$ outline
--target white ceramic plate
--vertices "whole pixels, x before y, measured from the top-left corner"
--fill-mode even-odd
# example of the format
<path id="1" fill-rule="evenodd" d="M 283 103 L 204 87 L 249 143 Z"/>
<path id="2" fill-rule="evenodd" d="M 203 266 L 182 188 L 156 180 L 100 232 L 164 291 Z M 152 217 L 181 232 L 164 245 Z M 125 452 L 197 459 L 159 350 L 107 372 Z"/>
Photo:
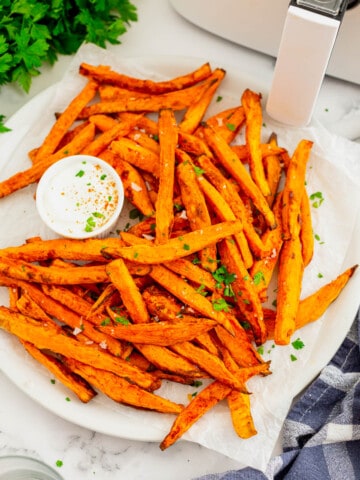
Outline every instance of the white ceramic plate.
<path id="1" fill-rule="evenodd" d="M 33 399 L 54 413 L 69 421 L 96 431 L 123 438 L 151 441 L 160 441 L 168 431 L 173 420 L 172 416 L 163 415 L 136 410 L 117 404 L 100 394 L 86 406 L 80 402 L 58 383 L 52 384 L 50 374 L 28 356 L 16 339 L 0 330 L 0 367 L 10 380 Z M 307 349 L 306 370 L 299 365 L 290 366 L 295 372 L 287 390 L 276 386 L 282 385 L 283 379 L 271 376 L 275 386 L 268 385 L 272 390 L 270 404 L 253 412 L 260 424 L 271 411 L 271 404 L 276 405 L 277 399 L 281 407 L 276 414 L 278 425 L 274 430 L 274 444 L 282 422 L 293 397 L 313 379 L 336 351 L 351 325 L 359 304 L 360 276 L 354 275 L 339 299 L 329 309 L 324 319 L 314 332 L 310 328 L 300 334 L 306 340 Z M 0 179 L 5 178 L 17 170 L 25 168 L 29 164 L 25 154 L 33 137 L 29 131 L 36 120 L 45 117 L 52 118 L 51 101 L 59 89 L 55 85 L 34 98 L 12 117 L 8 123 L 14 130 L 0 139 Z M 48 234 L 37 218 L 33 197 L 34 186 L 0 201 L 0 247 L 22 243 L 28 237 L 36 235 L 44 236 Z M 192 70 L 199 66 L 202 60 L 193 58 L 152 57 L 138 59 L 120 60 L 129 72 L 137 71 L 138 76 L 154 74 L 154 78 L 170 78 Z M 243 90 L 248 87 L 266 94 L 264 88 L 256 79 L 244 78 L 239 70 L 231 67 L 216 65 L 227 69 L 227 77 L 219 91 L 224 99 L 222 103 L 214 104 L 214 109 L 222 109 L 237 104 Z M 347 228 L 351 233 L 345 241 L 342 254 L 329 262 L 337 273 L 360 261 L 360 221 L 356 218 Z M 188 387 L 176 386 L 166 393 L 178 400 L 186 398 L 187 393 L 194 391 Z M 314 130 L 301 131 L 293 130 L 290 135 L 288 148 L 294 148 L 294 138 L 301 139 L 304 134 L 314 135 Z M 195 427 L 193 437 L 187 434 L 185 438 L 207 444 L 198 435 Z M 0 289 L 0 304 L 7 304 L 7 294 L 5 289 Z M 205 445 L 215 449 L 221 442 L 220 437 L 214 439 L 214 445 Z M 230 450 L 225 453 L 241 460 L 241 455 Z M 259 441 L 263 441 L 267 433 L 259 431 Z M 271 131 L 270 121 L 266 119 L 265 131 Z M 326 142 L 328 132 L 321 132 L 321 140 Z M 320 220 L 319 228 L 328 221 L 326 216 Z M 326 197 L 327 189 L 326 181 L 321 188 Z M 321 338 L 326 328 L 326 342 Z M 334 271 L 329 271 L 328 275 L 334 279 Z M 256 396 L 257 388 L 255 382 L 253 390 Z M 287 131 L 277 126 L 281 133 Z M 316 184 L 316 175 L 311 181 Z M 66 397 L 70 397 L 72 401 L 66 401 Z M 314 153 L 321 156 L 322 151 Z M 281 135 L 279 143 L 283 145 Z M 323 281 L 331 279 L 325 276 Z M 352 185 L 351 192 L 356 190 Z"/>

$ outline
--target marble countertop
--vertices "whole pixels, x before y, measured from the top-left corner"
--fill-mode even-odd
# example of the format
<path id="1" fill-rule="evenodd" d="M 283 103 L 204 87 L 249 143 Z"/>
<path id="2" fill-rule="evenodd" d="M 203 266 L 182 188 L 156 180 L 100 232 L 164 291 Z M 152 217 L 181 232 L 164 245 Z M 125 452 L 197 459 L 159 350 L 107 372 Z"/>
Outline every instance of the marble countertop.
<path id="1" fill-rule="evenodd" d="M 183 441 L 179 442 L 163 453 L 157 443 L 135 441 L 107 436 L 70 423 L 40 406 L 18 389 L 4 374 L 0 371 L 0 456 L 15 454 L 35 457 L 54 467 L 59 459 L 63 462 L 59 471 L 65 480 L 112 479 L 171 480 L 187 480 L 206 473 L 223 471 L 240 467 L 237 462 L 196 444 Z M 179 16 L 166 0 L 133 0 L 138 7 L 139 19 L 121 39 L 121 45 L 110 47 L 118 56 L 129 57 L 159 55 L 186 56 L 205 58 L 221 66 L 237 66 L 248 75 L 261 79 L 270 88 L 274 64 L 274 59 L 234 44 L 201 30 Z M 332 132 L 356 141 L 360 140 L 360 86 L 326 77 L 320 92 L 313 116 Z M 45 67 L 41 75 L 35 78 L 30 94 L 26 95 L 12 86 L 3 86 L 0 92 L 0 113 L 9 117 L 25 104 L 32 97 L 59 80 L 71 61 L 71 57 L 63 57 L 52 67 Z"/>

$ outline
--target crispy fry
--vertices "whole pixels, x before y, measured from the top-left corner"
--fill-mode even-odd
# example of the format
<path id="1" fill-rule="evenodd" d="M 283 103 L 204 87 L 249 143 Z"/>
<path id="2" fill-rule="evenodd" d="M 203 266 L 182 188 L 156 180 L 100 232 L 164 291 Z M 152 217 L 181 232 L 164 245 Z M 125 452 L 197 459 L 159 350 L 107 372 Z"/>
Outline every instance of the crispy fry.
<path id="1" fill-rule="evenodd" d="M 124 246 L 124 242 L 119 238 L 109 238 L 103 239 L 96 239 L 96 238 L 80 240 L 62 238 L 46 240 L 38 239 L 29 243 L 28 242 L 20 246 L 8 247 L 0 250 L 1 258 L 6 258 L 28 262 L 42 261 L 59 258 L 66 260 L 90 261 L 103 262 L 107 259 L 112 258 L 107 252 L 108 248 L 116 249 L 120 246 Z"/>
<path id="2" fill-rule="evenodd" d="M 49 349 L 54 352 L 69 358 L 73 358 L 89 365 L 96 365 L 107 371 L 114 373 L 123 378 L 130 378 L 136 384 L 146 389 L 153 389 L 159 386 L 157 381 L 149 373 L 143 372 L 139 369 L 129 364 L 124 360 L 119 357 L 114 357 L 97 346 L 85 345 L 57 331 L 52 327 L 37 322 L 30 318 L 9 310 L 6 307 L 0 306 L 0 327 L 7 330 L 23 340 L 30 342 L 40 349 Z"/>
<path id="3" fill-rule="evenodd" d="M 131 203 L 145 216 L 152 216 L 154 213 L 154 207 L 151 200 L 143 177 L 135 167 L 126 161 L 119 155 L 110 150 L 105 150 L 99 157 L 109 162 L 115 168 L 121 179 L 123 184 L 125 197 Z"/>
<path id="4" fill-rule="evenodd" d="M 261 95 L 254 92 L 247 88 L 242 95 L 241 100 L 246 116 L 246 142 L 248 146 L 250 154 L 250 169 L 252 178 L 259 188 L 262 193 L 265 197 L 270 195 L 271 191 L 266 178 L 262 161 L 262 157 L 260 143 L 262 120 Z"/>
<path id="5" fill-rule="evenodd" d="M 210 103 L 217 89 L 220 85 L 226 73 L 223 69 L 218 68 L 214 70 L 209 79 L 214 81 L 209 83 L 209 86 L 200 97 L 197 102 L 193 103 L 187 110 L 182 120 L 179 125 L 179 128 L 184 131 L 189 133 L 193 133 L 196 129 L 200 123 L 203 118 Z"/>
<path id="6" fill-rule="evenodd" d="M 296 236 L 288 240 L 284 241 L 280 254 L 279 261 L 277 303 L 277 310 L 274 337 L 275 343 L 279 345 L 285 345 L 289 343 L 292 335 L 296 327 L 295 321 L 298 310 L 304 266 L 302 256 L 300 237 Z"/>
<path id="7" fill-rule="evenodd" d="M 186 282 L 166 268 L 159 265 L 154 265 L 150 275 L 155 281 L 164 287 L 184 303 L 207 317 L 215 320 L 232 334 L 233 332 L 233 328 L 225 315 L 220 311 L 216 311 L 210 301 L 205 298 Z"/>
<path id="8" fill-rule="evenodd" d="M 223 166 L 233 177 L 238 182 L 242 189 L 254 203 L 258 210 L 263 214 L 266 221 L 270 228 L 275 228 L 275 218 L 266 201 L 264 196 L 252 179 L 246 170 L 244 166 L 232 151 L 230 146 L 208 126 L 203 129 L 205 138 L 211 149 L 212 149 Z"/>
<path id="9" fill-rule="evenodd" d="M 231 284 L 234 296 L 234 300 L 247 321 L 249 322 L 254 333 L 255 340 L 257 344 L 261 344 L 265 341 L 267 336 L 266 327 L 263 318 L 262 306 L 256 290 L 253 281 L 250 277 L 237 248 L 229 239 L 224 239 L 219 246 L 220 255 L 222 262 L 226 267 L 228 271 L 234 274 L 236 278 L 232 284 Z"/>
<path id="10" fill-rule="evenodd" d="M 225 384 L 244 393 L 247 393 L 246 387 L 242 381 L 228 370 L 222 360 L 217 356 L 212 354 L 201 348 L 194 345 L 190 342 L 186 342 L 182 343 L 178 343 L 172 346 L 172 350 L 190 360 L 199 366 L 203 370 L 209 373 L 210 377 L 220 381 Z"/>
<path id="11" fill-rule="evenodd" d="M 92 284 L 102 282 L 108 282 L 109 280 L 105 270 L 105 265 L 73 267 L 69 267 L 69 272 L 64 272 L 64 269 L 60 267 L 46 267 L 39 265 L 2 258 L 0 261 L 0 273 L 5 274 L 15 279 L 28 280 L 39 283 L 45 283 L 53 284 L 53 283 L 69 285 L 70 284 Z"/>
<path id="12" fill-rule="evenodd" d="M 308 161 L 313 142 L 306 140 L 301 140 L 297 146 L 289 164 L 287 168 L 286 180 L 283 192 L 283 203 L 282 214 L 283 222 L 282 220 L 284 239 L 294 238 L 299 235 L 300 225 L 300 209 L 302 200 L 305 190 L 304 186 L 305 182 L 306 165 Z"/>
<path id="13" fill-rule="evenodd" d="M 159 161 L 159 155 L 128 138 L 123 137 L 111 143 L 110 149 L 120 156 L 120 158 L 126 161 L 132 165 L 140 169 L 151 173 L 158 178 L 160 174 Z"/>
<path id="14" fill-rule="evenodd" d="M 205 374 L 201 371 L 197 365 L 172 351 L 166 347 L 153 345 L 139 344 L 136 347 L 143 355 L 149 361 L 158 368 L 166 372 L 166 371 L 192 378 L 204 378 Z"/>
<path id="15" fill-rule="evenodd" d="M 70 103 L 64 111 L 58 118 L 50 130 L 43 143 L 38 150 L 36 156 L 36 162 L 43 158 L 48 157 L 54 153 L 63 137 L 67 131 L 77 118 L 80 112 L 94 97 L 97 91 L 98 86 L 95 81 L 89 80 L 82 90 Z"/>
<path id="16" fill-rule="evenodd" d="M 261 301 L 266 302 L 268 295 L 268 287 L 273 276 L 276 265 L 278 261 L 280 251 L 283 243 L 282 226 L 282 192 L 277 197 L 273 209 L 277 224 L 276 228 L 271 230 L 269 228 L 262 237 L 262 240 L 266 246 L 269 252 L 269 254 L 255 261 L 250 270 L 251 277 L 254 281 L 254 285 Z"/>
<path id="17" fill-rule="evenodd" d="M 47 355 L 30 343 L 22 341 L 24 347 L 33 358 L 46 367 L 49 371 L 53 373 L 58 380 L 64 385 L 74 392 L 83 403 L 87 403 L 97 395 L 96 391 L 82 378 L 76 375 L 61 362 L 53 356 Z"/>
<path id="18" fill-rule="evenodd" d="M 99 330 L 116 338 L 138 344 L 144 344 L 166 346 L 174 345 L 176 343 L 189 341 L 193 339 L 197 336 L 208 331 L 216 325 L 215 321 L 208 319 L 194 319 L 192 320 L 185 320 L 178 319 L 178 322 L 153 322 L 144 324 L 126 325 L 118 325 L 114 327 L 110 326 L 99 327 Z"/>
<path id="19" fill-rule="evenodd" d="M 110 145 L 110 143 L 118 137 L 124 136 L 128 134 L 136 123 L 136 117 L 131 121 L 118 123 L 108 130 L 103 133 L 97 137 L 88 145 L 83 149 L 81 153 L 88 155 L 97 156 Z"/>
<path id="20" fill-rule="evenodd" d="M 134 323 L 146 323 L 150 321 L 150 317 L 140 292 L 124 261 L 120 258 L 113 261 L 106 266 L 106 271 L 110 278 L 112 283 L 115 285 L 119 292 L 123 302 L 127 309 Z"/>
<path id="21" fill-rule="evenodd" d="M 207 202 L 211 207 L 221 221 L 236 220 L 236 217 L 228 204 L 222 195 L 217 191 L 215 187 L 202 176 L 198 176 L 197 179 L 199 185 L 206 198 Z M 233 235 L 240 251 L 246 268 L 250 268 L 253 263 L 253 257 L 246 238 L 243 231 Z"/>
<path id="22" fill-rule="evenodd" d="M 216 243 L 221 239 L 239 232 L 242 228 L 241 222 L 237 221 L 228 221 L 219 223 L 200 230 L 193 231 L 180 237 L 170 239 L 166 244 L 160 245 L 135 245 L 116 248 L 116 255 L 125 259 L 139 263 L 152 264 L 157 264 L 185 257 L 201 250 L 207 246 Z"/>
<path id="23" fill-rule="evenodd" d="M 165 413 L 171 413 L 175 414 L 179 413 L 183 410 L 183 406 L 161 397 L 135 385 L 113 373 L 78 361 L 73 359 L 66 359 L 66 365 L 79 375 L 84 378 L 95 387 L 117 402 L 133 406 Z"/>
<path id="24" fill-rule="evenodd" d="M 38 181 L 47 168 L 62 158 L 80 153 L 93 139 L 95 134 L 95 128 L 93 124 L 88 124 L 73 140 L 62 148 L 62 149 L 51 155 L 42 157 L 26 170 L 17 173 L 0 183 L 0 198 L 4 197 L 33 183 Z"/>
<path id="25" fill-rule="evenodd" d="M 164 450 L 174 444 L 196 421 L 219 402 L 225 398 L 230 393 L 231 388 L 218 381 L 213 382 L 196 395 L 189 404 L 176 418 L 169 432 L 163 440 L 160 445 L 161 450 Z"/>
<path id="26" fill-rule="evenodd" d="M 245 116 L 244 109 L 240 104 L 240 106 L 225 110 L 222 111 L 207 119 L 205 123 L 210 126 L 229 144 L 235 139 L 235 137 L 243 125 L 245 121 Z M 202 136 L 201 127 L 196 131 L 196 135 Z"/>
<path id="27" fill-rule="evenodd" d="M 237 219 L 242 220 L 244 234 L 252 251 L 257 258 L 263 256 L 266 251 L 264 246 L 258 234 L 255 229 L 244 204 L 240 196 L 234 186 L 212 162 L 206 155 L 201 155 L 197 158 L 197 162 L 204 171 L 204 175 L 215 187 L 221 194 L 228 203 Z"/>
<path id="28" fill-rule="evenodd" d="M 312 226 L 312 222 L 310 206 L 310 201 L 304 186 L 304 191 L 301 198 L 300 211 L 301 222 L 300 231 L 300 236 L 302 248 L 302 252 L 304 264 L 304 268 L 311 262 L 314 252 L 314 234 Z"/>
<path id="29" fill-rule="evenodd" d="M 190 223 L 190 228 L 194 231 L 211 226 L 211 219 L 204 196 L 196 178 L 195 170 L 190 157 L 184 152 L 177 150 L 177 158 L 181 159 L 181 163 L 177 166 L 176 173 L 177 178 L 180 188 L 182 201 L 186 211 L 186 215 Z M 211 271 L 216 270 L 216 245 L 212 244 L 199 251 L 199 255 L 202 267 Z M 235 220 L 234 216 L 231 220 Z"/>
<path id="30" fill-rule="evenodd" d="M 265 175 L 270 189 L 270 194 L 267 198 L 269 205 L 272 206 L 275 200 L 276 192 L 277 194 L 281 176 L 282 168 L 281 164 L 280 155 L 275 153 L 274 154 L 264 155 L 262 150 L 262 155 L 263 159 Z M 272 133 L 269 139 L 269 147 L 273 148 L 277 147 L 277 137 L 275 133 Z"/>
<path id="31" fill-rule="evenodd" d="M 177 131 L 178 129 L 173 111 L 169 109 L 162 109 L 159 114 L 159 128 L 160 160 L 159 187 L 156 205 L 155 220 L 156 224 L 155 237 L 156 244 L 163 244 L 167 242 L 170 237 L 174 217 L 173 208 L 174 182 L 175 178 L 175 152 L 178 136 Z"/>
<path id="32" fill-rule="evenodd" d="M 95 66 L 84 63 L 80 64 L 79 73 L 82 75 L 93 78 L 99 83 L 105 83 L 119 86 L 131 90 L 154 94 L 166 93 L 167 92 L 179 90 L 195 84 L 209 77 L 211 73 L 210 65 L 208 62 L 201 65 L 200 67 L 193 71 L 172 79 L 157 82 L 152 80 L 135 78 L 113 71 L 110 67 L 101 65 Z"/>
<path id="33" fill-rule="evenodd" d="M 240 438 L 246 439 L 258 434 L 251 414 L 251 408 L 250 403 L 251 399 L 249 395 L 243 393 L 235 390 L 233 390 L 226 396 L 231 415 L 232 423 L 235 431 Z"/>
<path id="34" fill-rule="evenodd" d="M 149 95 L 145 97 L 139 97 L 135 98 L 131 97 L 123 100 L 98 102 L 88 106 L 82 109 L 78 116 L 79 119 L 85 119 L 96 114 L 111 114 L 125 112 L 157 112 L 163 109 L 170 109 L 177 111 L 185 109 L 197 101 L 204 91 L 208 88 L 209 82 L 202 84 L 197 84 L 181 90 L 157 95 Z"/>

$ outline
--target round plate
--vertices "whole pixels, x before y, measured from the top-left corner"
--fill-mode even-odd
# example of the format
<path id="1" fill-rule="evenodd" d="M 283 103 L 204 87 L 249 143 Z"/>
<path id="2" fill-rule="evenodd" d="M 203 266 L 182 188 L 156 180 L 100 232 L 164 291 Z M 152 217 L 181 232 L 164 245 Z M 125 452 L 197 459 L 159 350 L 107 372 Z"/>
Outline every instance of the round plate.
<path id="1" fill-rule="evenodd" d="M 306 327 L 299 334 L 307 347 L 297 354 L 298 362 L 290 362 L 291 346 L 266 349 L 265 353 L 272 361 L 273 374 L 268 377 L 251 379 L 254 418 L 259 434 L 245 442 L 234 435 L 226 406 L 218 405 L 183 437 L 217 450 L 246 464 L 248 456 L 261 449 L 264 458 L 259 460 L 259 466 L 266 461 L 272 451 L 293 397 L 311 381 L 337 350 L 351 325 L 359 304 L 360 278 L 355 274 L 342 294 L 320 321 Z M 33 399 L 54 413 L 71 422 L 96 431 L 123 438 L 150 441 L 161 441 L 173 422 L 174 416 L 142 411 L 119 405 L 100 394 L 87 404 L 83 404 L 57 381 L 54 386 L 48 371 L 28 356 L 17 339 L 0 331 L 0 367 L 10 380 Z M 321 145 L 326 145 L 330 134 L 316 128 L 297 130 L 274 125 L 266 117 L 263 134 L 267 137 L 274 128 L 278 132 L 279 144 L 292 151 L 299 140 L 305 136 L 316 137 L 315 142 L 320 145 L 313 153 L 315 160 L 308 183 L 308 192 L 321 190 L 326 199 L 319 212 L 314 212 L 316 232 L 326 239 L 325 246 L 316 245 L 315 258 L 304 280 L 304 294 L 308 294 L 340 273 L 347 267 L 360 261 L 359 218 L 346 216 L 345 212 L 353 210 L 354 205 L 359 205 L 358 188 L 352 184 L 341 168 L 336 176 L 333 172 L 331 178 L 336 178 L 336 186 L 329 178 L 329 161 L 336 172 L 336 166 Z M 196 58 L 152 57 L 133 59 L 115 59 L 103 51 L 92 50 L 78 55 L 64 80 L 34 98 L 14 115 L 8 123 L 14 130 L 0 139 L 0 179 L 5 178 L 16 171 L 26 168 L 29 164 L 26 154 L 30 149 L 40 144 L 53 121 L 53 113 L 64 107 L 74 95 L 84 79 L 75 77 L 79 62 L 111 64 L 114 68 L 134 76 L 158 79 L 171 78 L 196 69 L 204 60 Z M 38 218 L 33 197 L 34 186 L 0 200 L 0 247 L 21 244 L 28 237 L 39 235 L 45 238 L 49 235 Z M 220 110 L 239 104 L 241 95 L 246 87 L 260 92 L 266 97 L 266 92 L 256 79 L 242 77 L 241 70 L 230 66 L 212 65 L 225 68 L 228 73 L 218 92 L 224 100 L 214 103 L 211 111 Z M 175 400 L 185 402 L 188 394 L 193 392 L 194 388 L 178 385 L 164 385 L 160 392 Z M 3 287 L 0 291 L 0 304 L 7 304 L 7 292 Z M 332 148 L 332 155 L 336 156 L 338 150 L 344 148 L 341 144 Z M 210 425 L 214 435 L 209 435 L 209 429 L 204 427 Z M 320 272 L 324 275 L 321 281 L 318 276 Z M 69 396 L 72 402 L 64 401 Z M 283 388 L 284 382 L 289 388 Z"/>

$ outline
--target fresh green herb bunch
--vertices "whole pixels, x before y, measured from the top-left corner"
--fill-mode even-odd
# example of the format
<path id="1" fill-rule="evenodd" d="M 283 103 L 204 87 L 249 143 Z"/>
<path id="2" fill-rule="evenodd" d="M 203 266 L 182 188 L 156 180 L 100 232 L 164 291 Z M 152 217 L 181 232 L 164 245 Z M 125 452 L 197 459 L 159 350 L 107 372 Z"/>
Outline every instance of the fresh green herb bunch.
<path id="1" fill-rule="evenodd" d="M 106 43 L 119 44 L 119 36 L 125 33 L 131 22 L 137 21 L 137 8 L 128 0 L 1 0 L 0 5 L 0 85 L 14 82 L 20 85 L 25 92 L 29 91 L 33 77 L 40 74 L 39 68 L 46 62 L 54 64 L 59 54 L 69 55 L 75 53 L 83 42 L 93 43 L 106 49 Z"/>

